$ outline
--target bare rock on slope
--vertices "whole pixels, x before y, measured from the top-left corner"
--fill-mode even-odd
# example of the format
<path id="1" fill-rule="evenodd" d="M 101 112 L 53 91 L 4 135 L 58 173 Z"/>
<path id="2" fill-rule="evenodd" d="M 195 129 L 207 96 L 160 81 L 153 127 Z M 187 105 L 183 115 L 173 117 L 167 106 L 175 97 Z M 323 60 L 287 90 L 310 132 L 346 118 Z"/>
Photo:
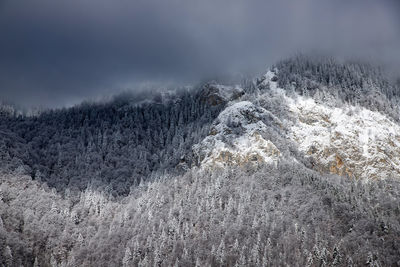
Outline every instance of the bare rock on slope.
<path id="1" fill-rule="evenodd" d="M 207 165 L 244 165 L 249 163 L 272 162 L 276 160 L 280 157 L 280 151 L 270 140 L 266 139 L 264 134 L 268 127 L 279 127 L 280 121 L 268 111 L 247 101 L 243 101 L 231 105 L 221 112 L 213 124 L 210 133 L 201 143 L 194 146 L 194 151 L 197 156 L 199 163 Z"/>

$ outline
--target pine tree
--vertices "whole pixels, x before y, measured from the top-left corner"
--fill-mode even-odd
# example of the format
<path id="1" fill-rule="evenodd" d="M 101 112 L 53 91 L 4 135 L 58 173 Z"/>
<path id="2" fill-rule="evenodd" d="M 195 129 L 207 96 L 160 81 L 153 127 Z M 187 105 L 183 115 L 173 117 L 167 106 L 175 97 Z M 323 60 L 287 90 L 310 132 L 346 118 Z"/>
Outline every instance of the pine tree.
<path id="1" fill-rule="evenodd" d="M 38 259 L 36 256 L 34 262 L 33 267 L 39 267 L 40 266 L 38 260 Z"/>
<path id="2" fill-rule="evenodd" d="M 225 244 L 223 239 L 222 239 L 217 250 L 216 255 L 217 262 L 221 265 L 224 265 L 225 257 Z"/>
<path id="3" fill-rule="evenodd" d="M 125 254 L 122 260 L 122 263 L 124 267 L 129 266 L 131 265 L 132 257 L 133 259 L 131 251 L 129 247 L 126 247 Z"/>

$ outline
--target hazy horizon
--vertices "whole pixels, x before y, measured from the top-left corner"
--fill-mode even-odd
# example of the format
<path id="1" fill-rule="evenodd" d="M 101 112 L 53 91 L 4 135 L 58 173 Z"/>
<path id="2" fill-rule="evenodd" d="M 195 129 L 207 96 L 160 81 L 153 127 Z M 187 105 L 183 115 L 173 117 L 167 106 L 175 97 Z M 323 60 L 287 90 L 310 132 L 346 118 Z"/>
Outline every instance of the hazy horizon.
<path id="1" fill-rule="evenodd" d="M 192 2 L 175 0 L 166 2 L 161 0 L 139 1 L 80 1 L 56 2 L 48 0 L 30 1 L 7 1 L 0 2 L 0 100 L 11 102 L 24 106 L 61 107 L 116 94 L 124 90 L 133 90 L 146 82 L 174 81 L 178 83 L 195 83 L 206 78 L 235 73 L 258 73 L 282 58 L 286 58 L 297 53 L 320 53 L 341 58 L 357 58 L 386 66 L 396 72 L 400 64 L 400 3 L 393 1 L 360 0 L 342 1 L 317 0 L 295 1 L 210 1 Z"/>

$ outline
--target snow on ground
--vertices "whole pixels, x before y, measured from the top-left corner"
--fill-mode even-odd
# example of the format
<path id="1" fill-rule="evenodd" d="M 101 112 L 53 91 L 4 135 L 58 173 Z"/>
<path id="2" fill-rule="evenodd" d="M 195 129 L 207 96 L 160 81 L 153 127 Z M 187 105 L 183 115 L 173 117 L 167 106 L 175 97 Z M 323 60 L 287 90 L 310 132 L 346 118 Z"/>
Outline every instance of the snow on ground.
<path id="1" fill-rule="evenodd" d="M 295 119 L 290 128 L 289 137 L 297 143 L 300 150 L 317 161 L 316 168 L 322 171 L 359 178 L 385 178 L 389 176 L 398 176 L 400 172 L 400 127 L 386 116 L 378 112 L 369 110 L 365 108 L 347 105 L 342 108 L 335 108 L 316 102 L 311 98 L 301 96 L 291 97 L 287 96 L 284 90 L 279 88 L 276 82 L 269 81 L 271 90 L 284 97 L 290 113 Z M 271 71 L 266 74 L 269 80 L 275 75 Z"/>
<path id="2" fill-rule="evenodd" d="M 362 178 L 384 178 L 392 175 L 396 175 L 400 174 L 400 127 L 384 115 L 364 108 L 349 106 L 342 108 L 330 108 L 321 104 L 317 104 L 314 100 L 298 96 L 297 100 L 288 99 L 290 109 L 297 118 L 297 123 L 292 126 L 291 131 L 291 136 L 299 145 L 299 149 L 308 154 L 315 157 L 324 165 L 329 165 L 330 172 Z"/>
<path id="3" fill-rule="evenodd" d="M 259 107 L 248 101 L 241 101 L 231 105 L 222 111 L 214 123 L 209 135 L 199 144 L 194 147 L 194 148 L 203 164 L 208 165 L 218 165 L 222 166 L 226 165 L 235 164 L 242 165 L 247 163 L 264 162 L 273 162 L 280 156 L 280 152 L 272 142 L 263 138 L 262 135 L 267 130 L 267 126 L 263 121 L 266 117 L 271 118 L 272 114 L 263 108 Z"/>
<path id="4" fill-rule="evenodd" d="M 295 95 L 288 96 L 284 90 L 278 87 L 274 72 L 270 71 L 263 76 L 262 86 L 271 89 L 259 96 L 258 100 L 270 98 L 275 95 L 281 99 L 291 119 L 279 119 L 266 109 L 250 101 L 230 102 L 225 110 L 223 110 L 213 124 L 210 134 L 200 143 L 194 146 L 195 153 L 202 164 L 222 166 L 232 164 L 242 165 L 248 163 L 275 162 L 282 157 L 282 153 L 272 141 L 264 138 L 269 127 L 283 127 L 288 130 L 282 137 L 297 144 L 299 151 L 303 152 L 305 156 L 313 159 L 313 168 L 321 172 L 326 172 L 363 179 L 378 179 L 400 175 L 400 126 L 383 114 L 363 108 L 348 105 L 341 108 L 328 106 L 315 101 L 311 98 Z M 221 93 L 226 88 L 221 88 Z"/>

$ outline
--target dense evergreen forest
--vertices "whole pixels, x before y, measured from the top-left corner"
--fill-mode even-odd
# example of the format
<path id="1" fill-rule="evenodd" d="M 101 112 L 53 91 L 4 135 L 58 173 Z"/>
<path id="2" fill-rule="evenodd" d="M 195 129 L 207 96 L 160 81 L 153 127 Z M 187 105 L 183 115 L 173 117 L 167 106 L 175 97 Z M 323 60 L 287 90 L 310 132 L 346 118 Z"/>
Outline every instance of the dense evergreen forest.
<path id="1" fill-rule="evenodd" d="M 338 104 L 349 103 L 354 105 L 358 105 L 387 114 L 397 121 L 400 121 L 400 83 L 390 79 L 383 69 L 370 64 L 357 62 L 349 62 L 341 63 L 332 58 L 299 55 L 299 56 L 278 62 L 275 67 L 279 70 L 277 74 L 280 87 L 296 92 L 302 95 L 311 96 L 316 99 L 331 104 Z"/>
<path id="2" fill-rule="evenodd" d="M 284 103 L 276 99 L 263 99 L 271 88 L 266 76 L 245 80 L 237 88 L 210 83 L 189 89 L 151 93 L 145 95 L 125 94 L 105 103 L 85 103 L 71 108 L 48 110 L 33 116 L 22 115 L 10 106 L 4 105 L 0 107 L 0 266 L 283 266 L 400 266 L 400 177 L 366 181 L 322 172 L 313 168 L 283 135 L 285 126 L 275 123 L 269 139 L 278 141 L 282 155 L 296 154 L 295 160 L 280 158 L 278 162 L 209 168 L 200 165 L 193 151 L 193 146 L 212 134 L 211 125 L 230 102 L 244 100 L 259 104 L 283 122 L 290 119 Z M 397 123 L 400 119 L 400 84 L 386 77 L 383 70 L 367 64 L 336 61 L 332 59 L 298 56 L 278 63 L 271 68 L 277 76 L 272 77 L 290 96 L 304 95 L 328 106 L 341 107 L 347 105 L 358 106 L 383 113 Z M 232 122 L 239 133 L 242 123 Z"/>
<path id="3" fill-rule="evenodd" d="M 211 106 L 195 93 L 182 89 L 171 99 L 163 99 L 161 94 L 154 96 L 149 103 L 132 104 L 130 100 L 136 98 L 134 94 L 125 94 L 108 103 L 98 104 L 84 104 L 68 109 L 46 111 L 38 116 L 3 116 L 0 128 L 4 137 L 0 141 L 2 159 L 1 164 L 13 169 L 19 168 L 22 173 L 29 174 L 34 179 L 44 182 L 60 191 L 70 188 L 72 190 L 83 190 L 90 184 L 104 188 L 109 187 L 110 192 L 117 195 L 129 193 L 130 187 L 148 178 L 152 172 L 179 171 L 177 165 L 181 162 L 191 165 L 191 146 L 204 138 L 208 131 L 208 127 L 223 105 Z M 150 92 L 147 97 L 152 97 Z"/>

